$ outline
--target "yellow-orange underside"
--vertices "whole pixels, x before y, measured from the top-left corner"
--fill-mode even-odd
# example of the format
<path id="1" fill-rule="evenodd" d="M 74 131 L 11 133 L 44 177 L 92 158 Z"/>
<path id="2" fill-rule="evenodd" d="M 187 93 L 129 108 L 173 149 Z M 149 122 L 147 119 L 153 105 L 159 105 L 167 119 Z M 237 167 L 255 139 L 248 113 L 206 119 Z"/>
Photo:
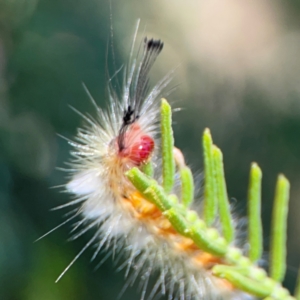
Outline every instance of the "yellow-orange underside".
<path id="1" fill-rule="evenodd" d="M 203 269 L 209 272 L 214 265 L 224 263 L 220 257 L 217 257 L 200 249 L 190 238 L 182 236 L 174 229 L 169 221 L 154 204 L 151 203 L 142 196 L 139 192 L 135 191 L 127 198 L 123 198 L 124 202 L 128 205 L 134 216 L 137 219 L 143 223 L 155 233 L 158 237 L 169 241 L 172 245 L 174 249 L 184 254 L 188 255 L 192 262 L 194 264 L 203 270 Z M 222 279 L 216 279 L 221 289 L 232 290 L 235 288 L 230 283 Z"/>

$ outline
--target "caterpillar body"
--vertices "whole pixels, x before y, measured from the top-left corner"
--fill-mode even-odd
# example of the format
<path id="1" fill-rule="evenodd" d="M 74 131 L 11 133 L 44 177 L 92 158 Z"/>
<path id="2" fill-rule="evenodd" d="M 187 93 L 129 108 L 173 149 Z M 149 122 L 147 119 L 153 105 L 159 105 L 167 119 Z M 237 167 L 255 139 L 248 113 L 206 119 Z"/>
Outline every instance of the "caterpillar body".
<path id="1" fill-rule="evenodd" d="M 96 231 L 91 239 L 58 278 L 59 280 L 80 255 L 91 245 L 97 245 L 93 258 L 104 248 L 108 248 L 111 253 L 123 255 L 125 260 L 122 266 L 126 270 L 127 286 L 137 280 L 142 280 L 142 299 L 158 299 L 160 295 L 167 295 L 167 299 L 189 300 L 204 299 L 208 300 L 227 299 L 253 299 L 253 297 L 238 291 L 226 281 L 212 276 L 211 269 L 216 263 L 221 263 L 222 259 L 199 249 L 190 239 L 177 233 L 171 224 L 154 204 L 149 202 L 138 192 L 124 174 L 133 167 L 143 168 L 150 160 L 154 166 L 154 176 L 157 181 L 161 180 L 159 151 L 160 147 L 159 109 L 162 92 L 172 78 L 169 74 L 149 91 L 148 86 L 149 72 L 163 48 L 163 43 L 159 40 L 145 38 L 143 43 L 144 49 L 140 56 L 134 59 L 131 51 L 130 61 L 125 71 L 122 93 L 119 97 L 115 90 L 109 85 L 109 107 L 106 111 L 97 106 L 91 96 L 97 111 L 96 119 L 82 115 L 87 125 L 77 130 L 77 135 L 71 143 L 73 148 L 70 174 L 71 178 L 65 189 L 76 198 L 63 206 L 78 206 L 74 215 L 68 221 L 81 214 L 82 220 L 76 227 L 82 228 L 74 237 L 78 237 L 90 230 Z M 149 279 L 153 273 L 158 274 L 158 279 L 151 289 L 147 287 Z M 180 195 L 177 187 L 171 192 Z"/>

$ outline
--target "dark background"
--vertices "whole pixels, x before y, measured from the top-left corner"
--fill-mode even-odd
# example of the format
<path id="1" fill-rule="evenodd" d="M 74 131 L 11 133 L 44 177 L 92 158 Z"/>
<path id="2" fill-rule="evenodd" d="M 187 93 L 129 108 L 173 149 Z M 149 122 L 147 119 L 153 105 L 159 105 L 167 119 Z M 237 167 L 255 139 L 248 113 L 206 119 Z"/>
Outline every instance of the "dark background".
<path id="1" fill-rule="evenodd" d="M 57 133 L 71 138 L 83 120 L 70 109 L 70 105 L 82 112 L 96 113 L 81 85 L 84 81 L 100 107 L 106 106 L 106 64 L 113 68 L 110 42 L 110 1 L 96 0 L 0 0 L 0 251 L 0 298 L 5 300 L 116 299 L 124 284 L 123 272 L 117 272 L 110 258 L 96 271 L 96 265 L 104 255 L 91 264 L 92 249 L 85 252 L 58 284 L 53 282 L 89 239 L 88 235 L 73 242 L 67 242 L 71 226 L 65 226 L 38 242 L 33 241 L 63 221 L 63 212 L 50 209 L 69 200 L 69 196 L 52 187 L 66 183 L 65 173 L 57 170 L 69 159 L 70 146 Z M 293 289 L 299 263 L 300 233 L 299 209 L 300 157 L 300 1 L 240 0 L 209 1 L 157 0 L 149 1 L 125 0 L 112 2 L 113 42 L 117 69 L 127 59 L 137 18 L 142 18 L 138 38 L 146 35 L 164 39 L 165 48 L 152 73 L 153 83 L 175 67 L 175 77 L 170 87 L 179 86 L 167 98 L 176 106 L 184 109 L 174 115 L 174 127 L 177 146 L 184 151 L 188 162 L 196 173 L 201 173 L 202 165 L 200 137 L 204 128 L 210 127 L 216 144 L 223 150 L 229 195 L 237 199 L 241 215 L 245 214 L 245 205 L 249 167 L 252 161 L 257 161 L 264 171 L 263 192 L 263 215 L 266 250 L 267 254 L 272 202 L 277 173 L 282 172 L 290 179 L 292 185 L 289 222 L 288 259 L 289 267 L 285 285 Z M 135 287 L 127 290 L 122 299 L 140 299 Z"/>

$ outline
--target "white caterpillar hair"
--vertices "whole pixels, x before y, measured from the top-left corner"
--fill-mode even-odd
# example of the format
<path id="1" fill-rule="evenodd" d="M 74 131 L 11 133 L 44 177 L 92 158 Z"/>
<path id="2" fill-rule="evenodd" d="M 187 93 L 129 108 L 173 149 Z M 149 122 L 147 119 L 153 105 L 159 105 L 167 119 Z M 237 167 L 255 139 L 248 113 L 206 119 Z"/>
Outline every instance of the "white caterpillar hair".
<path id="1" fill-rule="evenodd" d="M 96 118 L 80 114 L 85 119 L 85 126 L 79 129 L 73 141 L 68 141 L 73 147 L 70 175 L 71 179 L 66 186 L 67 191 L 75 196 L 74 200 L 60 207 L 77 206 L 76 213 L 62 224 L 65 224 L 81 214 L 82 219 L 75 227 L 80 230 L 74 235 L 75 239 L 90 230 L 95 230 L 94 235 L 59 277 L 58 281 L 82 253 L 92 245 L 97 245 L 93 258 L 105 247 L 112 255 L 116 253 L 124 256 L 125 262 L 119 267 L 126 269 L 127 286 L 138 280 L 142 281 L 142 299 L 153 299 L 166 294 L 169 300 L 176 299 L 182 300 L 203 299 L 209 300 L 224 299 L 254 299 L 237 291 L 226 282 L 211 275 L 211 267 L 218 259 L 198 249 L 193 249 L 186 239 L 175 232 L 167 221 L 154 205 L 143 199 L 123 174 L 133 167 L 141 167 L 151 159 L 155 167 L 155 177 L 159 182 L 161 177 L 159 159 L 155 154 L 159 148 L 159 105 L 162 92 L 172 77 L 168 75 L 152 88 L 148 89 L 149 71 L 163 48 L 163 43 L 159 40 L 145 38 L 143 42 L 143 51 L 135 59 L 132 50 L 127 68 L 125 68 L 122 92 L 120 97 L 109 83 L 109 109 L 103 110 L 95 104 L 93 98 L 89 95 L 97 110 Z M 148 282 L 152 273 L 158 273 L 158 278 L 152 289 L 147 289 Z"/>

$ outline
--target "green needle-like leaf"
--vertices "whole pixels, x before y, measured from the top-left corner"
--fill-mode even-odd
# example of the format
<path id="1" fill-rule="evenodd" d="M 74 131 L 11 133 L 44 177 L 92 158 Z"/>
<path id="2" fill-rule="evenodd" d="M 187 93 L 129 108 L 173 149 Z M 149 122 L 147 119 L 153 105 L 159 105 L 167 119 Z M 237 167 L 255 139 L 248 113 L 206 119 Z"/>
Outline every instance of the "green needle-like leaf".
<path id="1" fill-rule="evenodd" d="M 213 152 L 215 172 L 215 179 L 217 194 L 220 217 L 220 220 L 222 228 L 223 235 L 227 242 L 231 242 L 234 237 L 234 228 L 232 218 L 230 211 L 230 205 L 228 199 L 226 184 L 223 163 L 223 156 L 221 150 L 217 147 L 213 145 Z"/>
<path id="2" fill-rule="evenodd" d="M 153 177 L 153 164 L 150 162 L 152 161 L 148 162 L 142 166 L 142 170 L 147 176 L 152 177 Z"/>
<path id="3" fill-rule="evenodd" d="M 146 198 L 147 199 L 156 205 L 156 206 L 161 212 L 165 212 L 167 210 L 172 208 L 172 201 L 165 193 L 162 187 L 157 184 L 159 183 L 153 183 L 151 186 L 144 191 L 144 194 Z"/>
<path id="4" fill-rule="evenodd" d="M 172 114 L 171 107 L 165 99 L 162 99 L 161 106 L 161 132 L 162 162 L 163 189 L 168 193 L 171 192 L 174 183 L 175 167 L 174 155 L 173 154 L 174 142 L 172 126 Z"/>
<path id="5" fill-rule="evenodd" d="M 194 199 L 194 183 L 193 176 L 191 170 L 187 167 L 183 167 L 180 169 L 181 183 L 181 199 L 184 206 L 189 207 L 192 203 Z"/>
<path id="6" fill-rule="evenodd" d="M 286 256 L 287 224 L 288 205 L 289 199 L 289 194 L 290 186 L 289 182 L 283 175 L 279 175 L 276 186 L 275 196 L 273 210 L 272 223 L 271 244 L 270 267 L 270 274 L 273 279 L 279 282 L 281 282 L 284 278 L 286 270 Z"/>
<path id="7" fill-rule="evenodd" d="M 174 208 L 170 208 L 172 209 L 167 210 L 163 213 L 167 218 L 173 226 L 177 232 L 184 236 L 187 235 L 189 229 L 188 228 L 188 224 L 184 217 Z"/>
<path id="8" fill-rule="evenodd" d="M 193 225 L 189 228 L 188 235 L 195 243 L 201 250 L 208 252 L 214 255 L 222 257 L 226 254 L 227 248 L 227 246 L 225 240 L 219 236 L 217 232 L 213 229 L 202 229 L 197 226 L 197 225 Z"/>
<path id="9" fill-rule="evenodd" d="M 126 173 L 126 175 L 131 182 L 136 188 L 136 189 L 144 195 L 147 200 L 153 203 L 157 206 L 157 208 L 163 212 L 171 208 L 172 206 L 172 199 L 168 197 L 165 193 L 163 189 L 155 180 L 151 179 L 142 172 L 137 168 L 133 168 Z"/>
<path id="10" fill-rule="evenodd" d="M 248 194 L 248 239 L 250 248 L 249 251 L 249 256 L 250 260 L 255 262 L 260 259 L 262 254 L 263 248 L 263 234 L 261 216 L 261 188 L 262 174 L 261 170 L 257 164 L 253 163 L 251 166 L 249 183 Z"/>
<path id="11" fill-rule="evenodd" d="M 150 178 L 142 172 L 136 167 L 135 167 L 133 168 L 127 172 L 126 171 L 126 175 L 128 178 L 136 188 L 136 189 L 142 193 L 148 188 L 150 187 L 153 182 L 156 182 Z"/>
<path id="12" fill-rule="evenodd" d="M 268 279 L 260 282 L 247 277 L 236 271 L 231 267 L 220 265 L 216 265 L 213 269 L 213 274 L 219 277 L 224 278 L 233 284 L 237 288 L 258 297 L 263 298 L 267 297 L 271 294 L 276 283 Z"/>
<path id="13" fill-rule="evenodd" d="M 213 153 L 213 143 L 209 128 L 205 128 L 203 136 L 203 144 L 204 166 L 205 177 L 204 196 L 204 219 L 208 226 L 214 222 L 216 216 L 217 208 L 217 200 L 215 188 L 214 164 Z"/>

